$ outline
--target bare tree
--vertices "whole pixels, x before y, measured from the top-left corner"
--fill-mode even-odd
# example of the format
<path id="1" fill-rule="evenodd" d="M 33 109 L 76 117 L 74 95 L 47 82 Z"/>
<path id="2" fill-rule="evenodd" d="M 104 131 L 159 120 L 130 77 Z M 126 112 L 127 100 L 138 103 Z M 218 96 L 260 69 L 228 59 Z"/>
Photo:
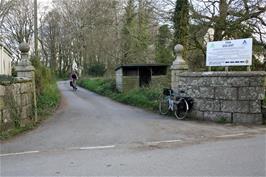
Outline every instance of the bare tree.
<path id="1" fill-rule="evenodd" d="M 19 57 L 17 49 L 17 48 L 19 44 L 20 43 L 24 40 L 30 44 L 33 32 L 33 5 L 31 0 L 21 0 L 17 1 L 13 1 L 12 11 L 8 11 L 10 12 L 5 16 L 5 19 L 3 23 L 1 32 L 3 37 L 3 41 L 17 56 L 18 59 Z"/>
<path id="2" fill-rule="evenodd" d="M 206 48 L 206 42 L 204 37 L 208 32 L 212 32 L 211 37 L 207 40 L 215 40 L 213 41 L 228 39 L 233 39 L 242 38 L 253 37 L 255 41 L 255 47 L 259 45 L 266 46 L 266 33 L 265 29 L 266 25 L 265 21 L 266 9 L 266 4 L 264 0 L 254 0 L 250 1 L 246 0 L 220 0 L 216 1 L 208 0 L 204 1 L 198 0 L 191 0 L 190 3 L 191 6 L 190 11 L 191 16 L 190 23 L 190 29 L 191 27 L 190 36 L 190 46 L 191 54 L 196 54 L 192 62 L 196 60 L 199 61 L 199 55 L 203 56 L 201 61 L 204 61 Z M 189 57 L 193 58 L 192 56 Z"/>
<path id="3" fill-rule="evenodd" d="M 58 68 L 57 65 L 57 55 L 59 48 L 59 43 L 60 27 L 60 23 L 57 22 L 59 22 L 61 18 L 57 11 L 55 10 L 51 10 L 45 17 L 42 22 L 42 25 L 40 29 L 41 35 L 41 44 L 43 49 L 44 55 L 45 58 L 44 63 L 46 66 L 50 66 L 53 72 L 56 72 Z"/>
<path id="4" fill-rule="evenodd" d="M 86 70 L 90 66 L 95 63 L 102 63 L 107 69 L 114 68 L 118 55 L 118 41 L 119 34 L 117 33 L 119 26 L 119 2 L 115 0 L 79 0 L 75 1 L 61 0 L 55 2 L 55 7 L 53 11 L 57 11 L 59 18 L 57 21 L 58 34 L 54 35 L 47 30 L 47 26 L 51 26 L 51 14 L 48 14 L 41 23 L 42 28 L 41 42 L 44 56 L 49 60 L 53 59 L 48 55 L 56 52 L 56 60 L 58 69 L 62 73 L 68 73 L 76 64 L 76 67 L 82 70 Z M 57 36 L 56 40 L 52 40 L 57 42 L 55 51 L 49 44 L 48 39 L 51 40 L 53 35 L 53 39 Z"/>
<path id="5" fill-rule="evenodd" d="M 2 28 L 3 23 L 5 18 L 8 14 L 14 5 L 14 4 L 16 0 L 0 0 L 0 27 Z"/>
<path id="6" fill-rule="evenodd" d="M 220 40 L 224 38 L 232 38 L 236 37 L 240 34 L 252 32 L 252 34 L 256 34 L 260 36 L 261 39 L 264 34 L 261 31 L 262 28 L 266 26 L 263 16 L 265 18 L 266 5 L 265 1 L 261 0 L 247 1 L 249 0 L 232 0 L 206 1 L 192 0 L 191 3 L 191 7 L 192 17 L 195 22 L 206 26 L 214 29 L 214 40 Z"/>

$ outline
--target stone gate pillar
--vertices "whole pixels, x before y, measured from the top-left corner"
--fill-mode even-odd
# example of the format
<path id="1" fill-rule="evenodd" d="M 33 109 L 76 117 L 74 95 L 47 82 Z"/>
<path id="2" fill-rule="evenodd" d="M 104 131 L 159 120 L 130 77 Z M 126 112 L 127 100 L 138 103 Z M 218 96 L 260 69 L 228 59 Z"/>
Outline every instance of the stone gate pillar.
<path id="1" fill-rule="evenodd" d="M 19 49 L 21 52 L 21 60 L 16 67 L 17 75 L 17 77 L 26 78 L 28 78 L 33 79 L 35 74 L 34 73 L 35 69 L 31 64 L 30 60 L 29 59 L 29 55 L 28 53 L 30 49 L 29 45 L 26 43 L 24 42 L 20 44 Z"/>
<path id="2" fill-rule="evenodd" d="M 28 78 L 32 80 L 33 97 L 34 113 L 35 122 L 39 121 L 38 120 L 37 115 L 37 105 L 36 92 L 35 75 L 35 69 L 32 65 L 30 61 L 28 51 L 29 53 L 30 48 L 28 44 L 24 42 L 23 42 L 19 45 L 19 49 L 21 52 L 21 60 L 16 67 L 17 75 L 18 78 Z"/>
<path id="3" fill-rule="evenodd" d="M 178 74 L 185 72 L 188 70 L 188 66 L 182 57 L 182 54 L 184 49 L 182 45 L 178 44 L 177 44 L 174 49 L 174 50 L 176 54 L 176 58 L 171 67 L 171 88 L 174 89 L 175 87 L 175 83 L 177 82 L 178 78 Z"/>

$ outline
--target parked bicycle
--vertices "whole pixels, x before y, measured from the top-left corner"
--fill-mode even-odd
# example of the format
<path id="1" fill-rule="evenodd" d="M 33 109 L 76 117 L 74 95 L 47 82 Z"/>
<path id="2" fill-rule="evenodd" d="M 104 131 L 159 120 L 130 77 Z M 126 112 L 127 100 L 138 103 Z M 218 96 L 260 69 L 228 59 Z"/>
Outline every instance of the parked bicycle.
<path id="1" fill-rule="evenodd" d="M 174 112 L 175 116 L 178 120 L 182 120 L 186 118 L 188 111 L 191 110 L 193 103 L 193 99 L 190 97 L 186 96 L 185 92 L 183 91 L 178 92 L 180 93 L 176 93 L 171 89 L 167 89 L 165 88 L 159 102 L 159 110 L 162 115 L 165 115 L 172 111 Z"/>

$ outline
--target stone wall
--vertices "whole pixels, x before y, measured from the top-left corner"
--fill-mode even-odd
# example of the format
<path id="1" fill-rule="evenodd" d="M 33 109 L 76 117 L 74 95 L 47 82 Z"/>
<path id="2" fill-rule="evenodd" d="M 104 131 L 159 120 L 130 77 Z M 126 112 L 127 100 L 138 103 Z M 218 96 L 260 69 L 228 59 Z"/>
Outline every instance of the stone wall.
<path id="1" fill-rule="evenodd" d="M 126 92 L 132 89 L 136 89 L 139 88 L 139 76 L 123 76 L 123 71 L 124 70 L 120 69 L 116 71 L 116 86 L 117 90 L 119 90 L 121 92 Z"/>
<path id="2" fill-rule="evenodd" d="M 122 88 L 118 90 L 121 91 L 122 91 L 126 92 L 133 89 L 137 89 L 140 88 L 139 83 L 139 76 L 123 76 L 121 86 L 117 84 L 117 88 Z M 169 87 L 171 82 L 169 78 L 166 76 L 152 76 L 150 86 L 153 87 L 157 87 L 159 85 L 163 87 Z"/>
<path id="3" fill-rule="evenodd" d="M 122 85 L 123 89 L 123 92 L 126 92 L 130 90 L 139 88 L 139 76 L 123 76 L 123 87 Z"/>
<path id="4" fill-rule="evenodd" d="M 172 82 L 172 88 L 176 91 L 183 90 L 194 99 L 194 105 L 190 116 L 197 119 L 202 120 L 222 121 L 236 123 L 252 123 L 261 124 L 263 120 L 262 115 L 262 101 L 265 97 L 266 77 L 266 72 L 196 72 L 185 72 L 181 73 L 173 71 Z"/>
<path id="5" fill-rule="evenodd" d="M 116 71 L 116 85 L 117 91 L 118 89 L 121 93 L 123 90 L 123 72 L 121 68 L 120 69 Z"/>
<path id="6" fill-rule="evenodd" d="M 14 82 L 15 83 L 7 82 L 0 82 L 0 131 L 3 131 L 14 127 L 16 122 L 20 124 L 20 126 L 24 126 L 32 120 L 33 116 L 33 94 L 32 81 L 28 79 L 21 79 Z"/>
<path id="7" fill-rule="evenodd" d="M 262 110 L 263 120 L 263 124 L 266 124 L 266 105 L 264 105 L 263 107 L 262 105 Z"/>

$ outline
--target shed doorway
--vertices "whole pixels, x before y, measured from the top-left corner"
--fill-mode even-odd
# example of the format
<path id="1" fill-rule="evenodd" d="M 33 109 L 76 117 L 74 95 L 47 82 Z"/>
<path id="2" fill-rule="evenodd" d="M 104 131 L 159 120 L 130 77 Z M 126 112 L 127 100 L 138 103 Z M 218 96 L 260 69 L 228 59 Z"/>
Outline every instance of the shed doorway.
<path id="1" fill-rule="evenodd" d="M 149 67 L 140 67 L 139 70 L 139 75 L 140 87 L 144 87 L 149 86 L 149 85 L 151 81 L 151 71 Z"/>

